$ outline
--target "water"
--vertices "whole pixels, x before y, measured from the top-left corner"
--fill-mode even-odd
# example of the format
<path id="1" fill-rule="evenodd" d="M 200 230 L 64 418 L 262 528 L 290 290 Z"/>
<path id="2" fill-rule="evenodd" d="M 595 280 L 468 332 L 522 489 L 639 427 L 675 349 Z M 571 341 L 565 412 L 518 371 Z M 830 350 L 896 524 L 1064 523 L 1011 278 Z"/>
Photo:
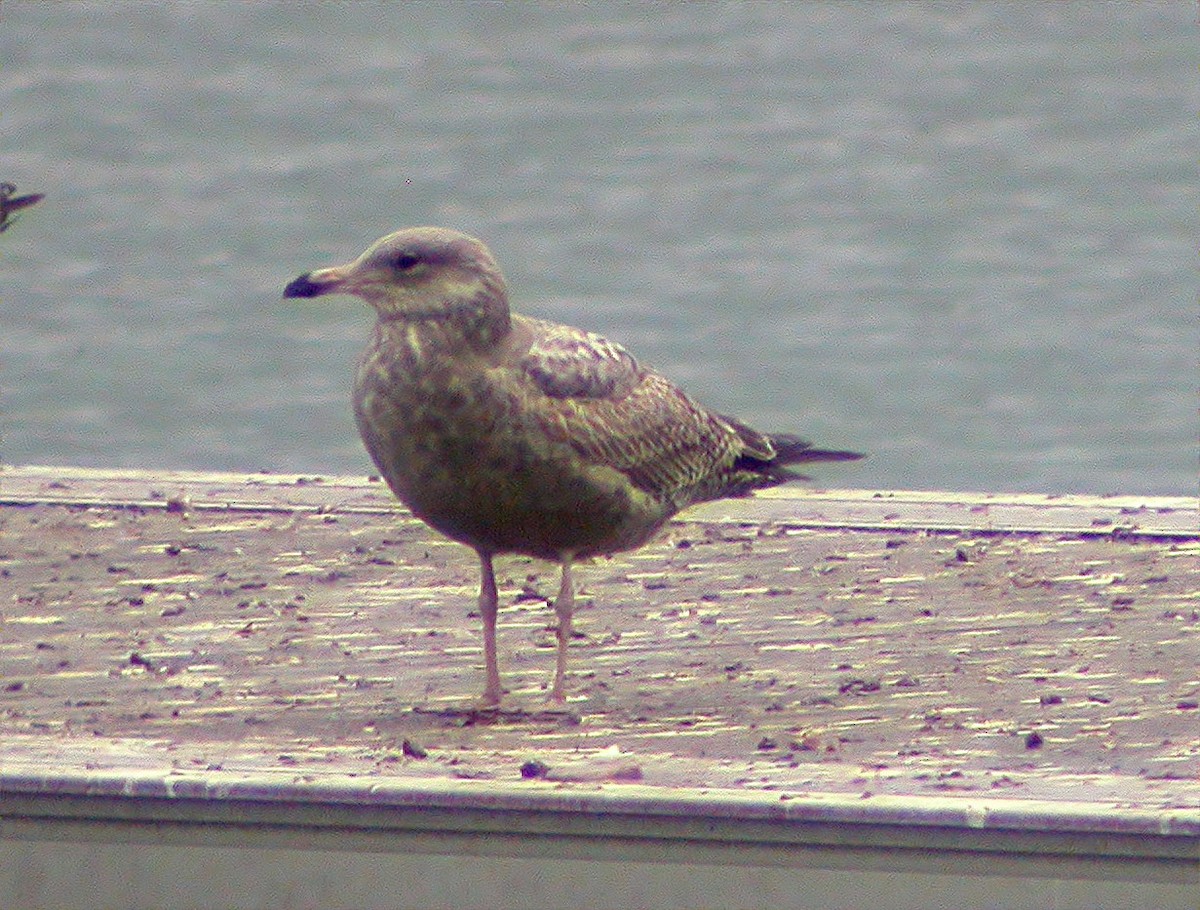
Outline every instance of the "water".
<path id="1" fill-rule="evenodd" d="M 10 463 L 354 473 L 370 469 L 349 417 L 349 373 L 370 321 L 352 298 L 283 303 L 281 287 L 301 271 L 347 260 L 380 235 L 400 226 L 436 222 L 477 233 L 496 250 L 520 310 L 602 331 L 686 386 L 699 400 L 761 426 L 871 453 L 870 460 L 818 472 L 833 486 L 1065 492 L 1195 493 L 1197 478 L 1196 166 L 1197 42 L 1192 4 L 417 4 L 52 4 L 10 1 L 0 6 L 0 179 L 48 196 L 0 237 L 0 460 Z"/>

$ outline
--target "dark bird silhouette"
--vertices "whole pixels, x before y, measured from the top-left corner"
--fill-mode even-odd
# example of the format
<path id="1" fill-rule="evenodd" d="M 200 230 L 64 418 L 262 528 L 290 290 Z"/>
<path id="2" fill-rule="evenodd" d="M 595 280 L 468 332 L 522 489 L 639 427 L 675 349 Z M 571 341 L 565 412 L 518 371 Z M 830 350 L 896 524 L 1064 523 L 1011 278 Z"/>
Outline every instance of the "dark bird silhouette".
<path id="1" fill-rule="evenodd" d="M 21 209 L 34 204 L 44 198 L 44 194 L 39 193 L 16 196 L 12 195 L 17 191 L 15 185 L 10 183 L 0 183 L 0 233 L 6 231 L 12 224 L 11 215 Z"/>
<path id="2" fill-rule="evenodd" d="M 591 332 L 511 313 L 504 279 L 489 249 L 480 241 L 451 229 L 420 227 L 398 231 L 377 241 L 352 263 L 305 273 L 287 285 L 283 296 L 298 299 L 340 292 L 359 296 L 375 309 L 378 319 L 354 378 L 354 412 L 366 449 L 396 496 L 417 516 L 448 537 L 474 548 L 481 562 L 480 596 L 486 675 L 483 704 L 499 705 L 502 692 L 496 656 L 497 591 L 492 560 L 497 553 L 520 553 L 562 564 L 561 586 L 553 606 L 558 618 L 556 667 L 549 698 L 562 702 L 574 596 L 572 565 L 576 560 L 636 548 L 649 541 L 674 514 L 694 503 L 738 495 L 803 477 L 794 466 L 808 462 L 858 459 L 859 453 L 815 448 L 797 436 L 763 434 L 737 420 L 707 411 L 664 377 L 638 363 L 623 347 Z"/>

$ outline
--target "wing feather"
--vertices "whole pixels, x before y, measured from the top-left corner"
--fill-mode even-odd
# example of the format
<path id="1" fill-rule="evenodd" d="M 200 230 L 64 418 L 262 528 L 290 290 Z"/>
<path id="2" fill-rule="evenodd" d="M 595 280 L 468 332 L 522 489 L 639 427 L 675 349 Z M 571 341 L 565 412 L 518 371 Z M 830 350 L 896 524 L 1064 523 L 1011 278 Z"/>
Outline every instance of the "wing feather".
<path id="1" fill-rule="evenodd" d="M 769 461 L 776 453 L 769 437 L 706 410 L 659 373 L 641 367 L 624 348 L 596 334 L 529 319 L 534 338 L 519 362 L 529 393 L 541 398 L 536 407 L 521 409 L 531 415 L 547 438 L 569 445 L 586 463 L 611 467 L 623 473 L 634 486 L 677 508 L 704 499 L 744 493 L 767 482 L 761 471 L 737 466 L 743 454 L 757 461 Z"/>
<path id="2" fill-rule="evenodd" d="M 603 399 L 624 396 L 634 388 L 643 373 L 633 356 L 621 346 L 597 334 L 570 327 L 530 319 L 526 320 L 534 334 L 530 345 L 520 362 L 520 367 L 541 392 L 553 398 Z"/>

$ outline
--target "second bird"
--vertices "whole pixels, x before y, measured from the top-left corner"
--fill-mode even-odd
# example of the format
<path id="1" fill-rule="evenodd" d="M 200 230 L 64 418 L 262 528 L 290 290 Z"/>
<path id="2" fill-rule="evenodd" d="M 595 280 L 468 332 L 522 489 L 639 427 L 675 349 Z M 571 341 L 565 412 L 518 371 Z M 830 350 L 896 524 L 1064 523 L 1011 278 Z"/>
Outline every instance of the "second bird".
<path id="1" fill-rule="evenodd" d="M 661 375 L 639 364 L 623 347 L 591 332 L 511 313 L 504 279 L 489 249 L 477 239 L 445 228 L 421 227 L 398 231 L 377 241 L 351 263 L 306 273 L 287 285 L 284 297 L 303 298 L 335 293 L 355 294 L 375 309 L 378 319 L 354 377 L 354 412 L 365 446 L 392 491 L 414 514 L 440 532 L 475 549 L 481 562 L 480 608 L 485 660 L 484 706 L 499 705 L 502 695 L 496 652 L 497 591 L 492 557 L 516 552 L 562 564 L 561 588 L 553 605 L 558 619 L 556 667 L 549 698 L 562 703 L 574 598 L 572 564 L 577 560 L 636 548 L 650 540 L 675 513 L 697 502 L 736 496 L 803 477 L 792 466 L 806 462 L 858 459 L 859 453 L 815 448 L 797 436 L 763 434 L 735 419 L 710 412 Z"/>

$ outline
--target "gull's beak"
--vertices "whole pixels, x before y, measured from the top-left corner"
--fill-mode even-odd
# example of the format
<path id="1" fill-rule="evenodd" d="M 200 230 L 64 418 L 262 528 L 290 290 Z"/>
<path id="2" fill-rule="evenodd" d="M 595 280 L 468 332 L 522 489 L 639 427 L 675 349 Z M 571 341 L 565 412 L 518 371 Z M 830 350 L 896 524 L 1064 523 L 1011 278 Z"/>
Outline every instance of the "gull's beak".
<path id="1" fill-rule="evenodd" d="M 343 292 L 350 269 L 347 265 L 316 270 L 304 274 L 291 281 L 285 288 L 283 294 L 284 298 L 309 298 L 331 293 Z"/>

